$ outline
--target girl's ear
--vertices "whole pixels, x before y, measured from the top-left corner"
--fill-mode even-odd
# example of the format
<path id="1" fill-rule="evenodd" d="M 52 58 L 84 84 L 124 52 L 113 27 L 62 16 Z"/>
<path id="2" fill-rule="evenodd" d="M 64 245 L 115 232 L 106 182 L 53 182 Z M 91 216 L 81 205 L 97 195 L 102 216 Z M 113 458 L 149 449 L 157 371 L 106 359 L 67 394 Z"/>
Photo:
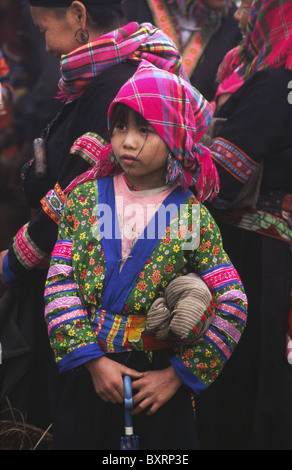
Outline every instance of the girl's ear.
<path id="1" fill-rule="evenodd" d="M 77 0 L 76 0 L 74 1 L 73 1 L 70 7 L 70 12 L 73 16 L 76 21 L 77 25 L 84 30 L 86 29 L 87 13 L 86 8 L 83 3 Z"/>

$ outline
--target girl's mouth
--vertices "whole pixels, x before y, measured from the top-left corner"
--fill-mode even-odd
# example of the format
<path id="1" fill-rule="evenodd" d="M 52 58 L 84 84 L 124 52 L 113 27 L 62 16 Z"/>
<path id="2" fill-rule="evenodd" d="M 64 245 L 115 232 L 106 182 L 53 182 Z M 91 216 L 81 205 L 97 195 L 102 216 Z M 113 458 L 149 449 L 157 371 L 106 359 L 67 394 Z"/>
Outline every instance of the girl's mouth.
<path id="1" fill-rule="evenodd" d="M 137 158 L 129 154 L 125 154 L 121 156 L 121 160 L 124 164 L 131 165 L 136 164 L 134 163 L 138 161 Z"/>

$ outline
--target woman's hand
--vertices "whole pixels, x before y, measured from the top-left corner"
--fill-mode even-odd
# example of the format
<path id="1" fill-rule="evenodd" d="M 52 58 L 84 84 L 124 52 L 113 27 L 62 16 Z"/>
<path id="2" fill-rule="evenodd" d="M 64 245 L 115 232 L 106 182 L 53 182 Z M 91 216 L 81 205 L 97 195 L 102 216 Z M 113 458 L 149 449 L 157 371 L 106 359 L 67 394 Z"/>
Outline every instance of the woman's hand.
<path id="1" fill-rule="evenodd" d="M 137 379 L 143 377 L 144 373 L 141 373 L 129 368 L 110 359 L 103 355 L 102 357 L 89 361 L 86 366 L 91 375 L 96 393 L 106 402 L 117 403 L 122 403 L 124 400 L 124 393 L 123 376 L 128 375 L 133 379 Z"/>
<path id="2" fill-rule="evenodd" d="M 133 397 L 133 402 L 134 408 L 132 414 L 134 415 L 143 411 L 148 408 L 146 415 L 152 415 L 165 403 L 174 395 L 182 384 L 182 382 L 176 373 L 172 365 L 167 368 L 162 370 L 145 372 L 143 377 L 132 382 L 132 390 L 139 390 Z"/>

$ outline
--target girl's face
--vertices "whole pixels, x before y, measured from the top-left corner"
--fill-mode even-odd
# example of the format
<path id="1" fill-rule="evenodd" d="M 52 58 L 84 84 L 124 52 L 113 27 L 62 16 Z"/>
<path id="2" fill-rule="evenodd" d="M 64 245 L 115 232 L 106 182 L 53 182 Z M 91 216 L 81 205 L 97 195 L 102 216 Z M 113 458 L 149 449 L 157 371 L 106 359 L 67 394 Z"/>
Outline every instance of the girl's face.
<path id="1" fill-rule="evenodd" d="M 45 37 L 47 52 L 51 53 L 58 58 L 60 58 L 62 54 L 68 54 L 78 47 L 75 37 L 75 32 L 80 26 L 77 21 L 70 8 L 63 14 L 56 14 L 55 10 L 51 8 L 35 7 L 30 7 L 31 15 L 34 23 Z"/>
<path id="2" fill-rule="evenodd" d="M 244 37 L 245 37 L 247 28 L 248 21 L 252 3 L 252 0 L 242 0 L 235 13 L 234 16 L 239 25 L 239 28 L 243 36 Z"/>
<path id="3" fill-rule="evenodd" d="M 169 153 L 169 149 L 163 140 L 152 126 L 148 122 L 143 123 L 138 121 L 133 110 L 129 108 L 126 119 L 118 120 L 114 125 L 111 137 L 112 146 L 115 157 L 125 173 L 130 183 L 139 189 L 152 189 L 165 185 L 165 180 L 167 164 L 167 157 Z"/>

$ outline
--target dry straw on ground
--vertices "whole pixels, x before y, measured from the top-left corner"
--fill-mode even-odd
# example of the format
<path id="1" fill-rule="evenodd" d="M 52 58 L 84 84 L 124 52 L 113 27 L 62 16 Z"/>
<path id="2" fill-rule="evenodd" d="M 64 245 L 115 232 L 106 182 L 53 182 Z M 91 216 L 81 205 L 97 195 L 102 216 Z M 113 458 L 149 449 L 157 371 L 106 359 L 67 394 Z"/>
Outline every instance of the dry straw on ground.
<path id="1" fill-rule="evenodd" d="M 50 450 L 50 446 L 52 437 L 50 433 L 51 425 L 45 430 L 26 423 L 21 414 L 12 408 L 11 407 L 7 399 L 8 405 L 7 410 L 3 410 L 3 414 L 7 414 L 8 411 L 12 419 L 2 419 L 0 414 L 0 450 Z M 16 420 L 16 414 L 18 417 Z"/>

